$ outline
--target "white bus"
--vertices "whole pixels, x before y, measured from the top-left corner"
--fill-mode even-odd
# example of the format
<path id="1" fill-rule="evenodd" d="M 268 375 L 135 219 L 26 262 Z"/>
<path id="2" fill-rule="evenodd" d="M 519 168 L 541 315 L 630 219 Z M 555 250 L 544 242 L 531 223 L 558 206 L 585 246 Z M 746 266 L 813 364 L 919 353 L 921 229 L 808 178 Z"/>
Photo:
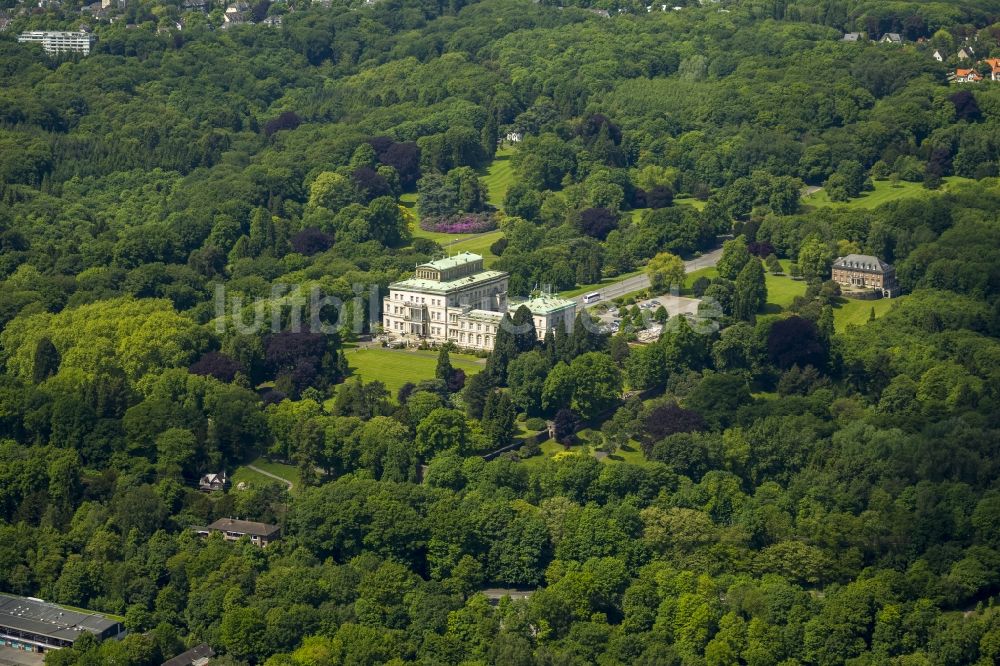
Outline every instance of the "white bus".
<path id="1" fill-rule="evenodd" d="M 583 300 L 583 304 L 589 304 L 594 303 L 601 300 L 601 292 L 593 292 L 588 294 L 584 295 Z"/>

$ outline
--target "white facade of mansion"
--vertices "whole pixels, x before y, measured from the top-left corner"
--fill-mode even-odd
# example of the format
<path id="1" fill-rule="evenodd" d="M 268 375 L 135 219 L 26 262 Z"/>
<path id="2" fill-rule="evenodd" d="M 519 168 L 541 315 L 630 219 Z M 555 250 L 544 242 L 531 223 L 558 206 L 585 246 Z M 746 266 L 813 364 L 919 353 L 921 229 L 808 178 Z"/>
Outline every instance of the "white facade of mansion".
<path id="1" fill-rule="evenodd" d="M 504 272 L 484 269 L 483 256 L 466 253 L 416 266 L 415 277 L 390 284 L 389 294 L 383 301 L 382 325 L 389 340 L 415 344 L 424 342 L 443 344 L 449 341 L 462 348 L 488 351 L 492 349 L 503 314 L 509 311 L 511 315 L 523 304 L 531 311 L 539 339 L 543 338 L 547 330 L 564 322 L 567 330 L 571 330 L 575 314 L 575 305 L 573 301 L 546 296 L 515 303 L 509 303 L 507 292 L 509 275 Z"/>

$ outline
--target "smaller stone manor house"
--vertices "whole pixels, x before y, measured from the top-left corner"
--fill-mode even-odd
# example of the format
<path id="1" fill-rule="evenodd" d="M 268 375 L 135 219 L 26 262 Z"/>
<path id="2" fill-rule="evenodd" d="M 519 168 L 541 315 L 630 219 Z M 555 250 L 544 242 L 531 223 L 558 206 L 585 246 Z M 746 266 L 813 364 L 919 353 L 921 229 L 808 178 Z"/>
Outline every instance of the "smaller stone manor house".
<path id="1" fill-rule="evenodd" d="M 895 270 L 892 265 L 873 256 L 856 254 L 849 254 L 835 260 L 832 267 L 832 280 L 843 286 L 856 290 L 862 290 L 869 289 L 876 292 L 881 292 L 882 296 L 890 298 L 898 294 L 899 288 L 896 282 Z"/>

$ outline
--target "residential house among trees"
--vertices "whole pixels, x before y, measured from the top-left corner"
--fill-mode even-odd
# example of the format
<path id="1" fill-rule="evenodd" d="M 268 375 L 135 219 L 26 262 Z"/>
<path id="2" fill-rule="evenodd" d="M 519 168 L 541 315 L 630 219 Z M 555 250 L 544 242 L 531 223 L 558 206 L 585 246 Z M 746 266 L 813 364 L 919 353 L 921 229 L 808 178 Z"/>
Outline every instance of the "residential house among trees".
<path id="1" fill-rule="evenodd" d="M 857 290 L 870 289 L 890 298 L 898 293 L 898 287 L 896 283 L 895 270 L 893 266 L 873 256 L 868 255 L 850 254 L 836 259 L 832 267 L 832 280 L 843 286 Z"/>
<path id="2" fill-rule="evenodd" d="M 953 75 L 948 78 L 955 83 L 980 83 L 983 79 L 982 75 L 974 68 L 965 69 L 959 68 L 955 70 Z"/>
<path id="3" fill-rule="evenodd" d="M 902 36 L 897 33 L 891 32 L 885 34 L 879 41 L 880 43 L 885 44 L 902 44 L 903 40 Z"/>
<path id="4" fill-rule="evenodd" d="M 244 536 L 248 536 L 253 544 L 263 548 L 270 543 L 279 539 L 281 535 L 281 528 L 277 525 L 227 518 L 221 518 L 206 527 L 197 527 L 193 528 L 199 535 L 205 537 L 214 532 L 221 532 L 227 541 L 236 541 Z"/>
<path id="5" fill-rule="evenodd" d="M 975 53 L 972 47 L 967 46 L 958 50 L 956 56 L 958 60 L 970 60 L 975 57 Z"/>
<path id="6" fill-rule="evenodd" d="M 993 81 L 1000 81 L 1000 58 L 995 57 L 993 58 L 987 58 L 981 62 L 991 69 L 990 78 Z"/>
<path id="7" fill-rule="evenodd" d="M 199 482 L 199 490 L 205 492 L 224 491 L 228 485 L 228 479 L 225 471 L 218 473 L 208 473 L 202 476 Z"/>
<path id="8" fill-rule="evenodd" d="M 205 643 L 202 643 L 164 662 L 160 666 L 207 666 L 216 653 L 212 647 Z"/>

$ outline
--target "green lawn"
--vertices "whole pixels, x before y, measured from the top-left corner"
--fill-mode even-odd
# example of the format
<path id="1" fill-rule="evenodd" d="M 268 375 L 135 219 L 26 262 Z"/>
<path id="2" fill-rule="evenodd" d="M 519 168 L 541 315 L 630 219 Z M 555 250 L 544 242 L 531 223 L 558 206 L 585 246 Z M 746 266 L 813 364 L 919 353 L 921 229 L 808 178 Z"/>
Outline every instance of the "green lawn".
<path id="1" fill-rule="evenodd" d="M 412 210 L 418 222 L 411 227 L 411 232 L 414 238 L 426 238 L 440 244 L 449 255 L 467 251 L 483 256 L 486 267 L 490 266 L 497 258 L 489 249 L 494 242 L 503 236 L 502 232 L 497 230 L 480 234 L 453 234 L 423 230 L 419 226 L 419 217 L 416 211 L 417 194 L 413 193 L 406 193 L 400 196 L 400 204 Z"/>
<path id="2" fill-rule="evenodd" d="M 400 204 L 410 209 L 416 218 L 416 222 L 410 230 L 414 238 L 427 238 L 441 245 L 449 255 L 467 251 L 483 256 L 486 267 L 490 266 L 498 259 L 489 249 L 492 244 L 503 236 L 502 232 L 498 230 L 481 234 L 451 234 L 439 232 L 425 231 L 419 227 L 419 215 L 417 211 L 417 193 L 405 193 L 399 198 Z M 514 148 L 506 147 L 497 151 L 495 160 L 481 173 L 489 193 L 488 199 L 489 203 L 499 208 L 514 178 L 510 158 L 514 151 Z"/>
<path id="3" fill-rule="evenodd" d="M 399 203 L 404 206 L 411 209 L 416 215 L 416 206 L 418 195 L 414 192 L 408 192 L 400 195 L 399 199 Z"/>
<path id="4" fill-rule="evenodd" d="M 766 272 L 765 277 L 768 294 L 765 312 L 770 313 L 780 312 L 789 307 L 796 296 L 804 295 L 807 285 L 804 280 L 794 280 L 788 276 L 790 260 L 780 260 L 785 271 L 785 275 L 773 275 Z"/>
<path id="5" fill-rule="evenodd" d="M 490 250 L 491 245 L 504 235 L 501 231 L 497 230 L 488 233 L 456 239 L 445 245 L 445 249 L 451 254 L 468 251 L 480 255 L 484 257 L 484 263 L 487 268 L 491 266 L 498 258 Z"/>
<path id="6" fill-rule="evenodd" d="M 703 268 L 691 272 L 686 275 L 684 288 L 682 291 L 681 295 L 690 297 L 693 296 L 691 289 L 694 282 L 700 277 L 704 277 L 711 280 L 719 276 L 717 270 L 714 266 Z"/>
<path id="7" fill-rule="evenodd" d="M 248 487 L 254 487 L 271 483 L 278 483 L 274 480 L 247 467 L 238 467 L 231 477 L 232 487 L 235 488 L 241 483 L 245 483 Z"/>
<path id="8" fill-rule="evenodd" d="M 869 319 L 871 311 L 874 307 L 876 318 L 883 316 L 899 298 L 889 299 L 882 299 L 871 301 L 848 299 L 841 299 L 840 303 L 834 307 L 834 316 L 835 330 L 839 333 L 845 331 L 849 325 L 864 325 Z"/>
<path id="9" fill-rule="evenodd" d="M 690 205 L 700 211 L 706 206 L 707 202 L 691 197 L 680 197 L 674 199 L 674 205 Z"/>
<path id="10" fill-rule="evenodd" d="M 432 379 L 435 375 L 438 352 L 429 350 L 398 350 L 374 347 L 370 348 L 349 348 L 344 351 L 353 375 L 359 377 L 366 382 L 377 380 L 384 383 L 393 396 L 404 383 L 411 382 L 416 383 L 425 379 Z M 449 357 L 454 368 L 465 370 L 467 377 L 482 370 L 484 366 L 484 360 L 474 356 L 452 352 Z"/>
<path id="11" fill-rule="evenodd" d="M 293 484 L 293 492 L 296 492 L 300 484 L 299 473 L 295 466 L 269 461 L 263 457 L 259 457 L 250 464 L 260 469 L 271 473 Z M 241 482 L 245 482 L 250 486 L 280 482 L 247 466 L 242 466 L 235 471 L 232 477 L 233 488 Z"/>
<path id="12" fill-rule="evenodd" d="M 674 205 L 689 205 L 700 211 L 704 208 L 707 202 L 696 199 L 692 197 L 682 197 L 673 199 Z M 649 208 L 640 208 L 631 210 L 631 220 L 635 223 L 640 222 L 643 214 L 650 210 Z"/>
<path id="13" fill-rule="evenodd" d="M 803 197 L 803 204 L 814 206 L 844 206 L 850 208 L 872 209 L 886 202 L 905 198 L 926 196 L 932 192 L 924 188 L 921 183 L 914 183 L 901 181 L 894 185 L 891 181 L 885 180 L 874 181 L 874 191 L 864 193 L 859 197 L 846 202 L 840 203 L 831 202 L 826 191 L 822 189 L 810 195 Z M 944 189 L 954 184 L 964 182 L 970 182 L 970 179 L 953 176 L 944 179 L 945 185 Z"/>
<path id="14" fill-rule="evenodd" d="M 515 151 L 514 147 L 506 146 L 497 151 L 494 161 L 481 173 L 488 190 L 488 202 L 497 208 L 502 208 L 502 203 L 510 186 L 514 181 L 514 175 L 511 163 L 511 157 Z"/>

